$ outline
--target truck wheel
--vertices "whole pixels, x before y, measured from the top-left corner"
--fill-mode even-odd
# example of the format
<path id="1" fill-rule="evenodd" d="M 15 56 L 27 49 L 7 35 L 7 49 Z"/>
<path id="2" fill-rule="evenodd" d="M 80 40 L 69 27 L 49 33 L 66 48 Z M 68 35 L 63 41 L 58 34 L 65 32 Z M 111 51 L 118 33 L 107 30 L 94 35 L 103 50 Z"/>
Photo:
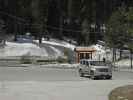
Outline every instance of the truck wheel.
<path id="1" fill-rule="evenodd" d="M 112 76 L 110 76 L 108 77 L 106 78 L 110 80 L 112 79 Z"/>
<path id="2" fill-rule="evenodd" d="M 92 76 L 91 74 L 91 79 L 94 80 L 96 79 L 93 74 Z"/>
<path id="3" fill-rule="evenodd" d="M 84 75 L 84 74 L 80 68 L 79 73 L 80 77 L 83 77 Z"/>
<path id="4" fill-rule="evenodd" d="M 94 72 L 92 70 L 90 74 L 92 76 L 90 76 L 92 80 L 95 80 Z"/>

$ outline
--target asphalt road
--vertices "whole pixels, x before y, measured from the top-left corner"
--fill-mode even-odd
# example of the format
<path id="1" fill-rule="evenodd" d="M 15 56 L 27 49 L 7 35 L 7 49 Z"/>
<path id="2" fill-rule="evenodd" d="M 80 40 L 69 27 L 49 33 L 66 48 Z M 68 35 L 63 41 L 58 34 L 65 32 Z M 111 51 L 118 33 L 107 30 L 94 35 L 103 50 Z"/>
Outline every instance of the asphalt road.
<path id="1" fill-rule="evenodd" d="M 37 68 L 30 66 L 32 67 L 0 67 L 0 100 L 108 100 L 108 95 L 111 91 L 113 89 L 119 86 L 133 84 L 133 72 L 113 72 L 113 79 L 111 80 L 92 80 L 87 77 L 79 77 L 78 72 L 76 69 L 72 69 L 42 68 Z"/>
<path id="2" fill-rule="evenodd" d="M 51 68 L 42 68 L 38 67 L 40 68 L 30 67 L 0 67 L 0 81 L 85 81 L 92 80 L 87 77 L 79 77 L 78 70 L 76 69 L 67 69 Z M 133 72 L 122 71 L 120 72 L 115 71 L 114 73 L 113 71 L 113 76 L 112 80 L 132 80 L 133 78 Z"/>

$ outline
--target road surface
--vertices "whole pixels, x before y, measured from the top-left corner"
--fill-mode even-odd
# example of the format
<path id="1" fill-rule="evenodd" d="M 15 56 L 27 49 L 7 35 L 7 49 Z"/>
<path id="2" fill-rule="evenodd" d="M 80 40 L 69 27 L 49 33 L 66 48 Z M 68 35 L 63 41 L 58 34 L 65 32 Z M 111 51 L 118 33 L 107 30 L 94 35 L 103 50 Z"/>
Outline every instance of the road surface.
<path id="1" fill-rule="evenodd" d="M 108 100 L 107 96 L 111 90 L 119 86 L 127 85 L 129 84 L 133 84 L 133 73 L 131 72 L 113 72 L 113 79 L 111 80 L 92 80 L 86 77 L 79 77 L 78 73 L 76 69 L 66 69 L 48 68 L 44 68 L 26 67 L 0 67 L 0 100 Z"/>
<path id="2" fill-rule="evenodd" d="M 79 77 L 78 70 L 76 69 L 68 69 L 52 68 L 45 68 L 41 67 L 43 68 L 23 67 L 0 67 L 0 82 L 1 80 L 10 81 L 88 81 L 92 80 L 87 77 Z M 122 71 L 120 72 L 115 71 L 114 73 L 113 71 L 113 76 L 112 80 L 129 80 L 129 79 L 133 80 L 133 72 Z"/>

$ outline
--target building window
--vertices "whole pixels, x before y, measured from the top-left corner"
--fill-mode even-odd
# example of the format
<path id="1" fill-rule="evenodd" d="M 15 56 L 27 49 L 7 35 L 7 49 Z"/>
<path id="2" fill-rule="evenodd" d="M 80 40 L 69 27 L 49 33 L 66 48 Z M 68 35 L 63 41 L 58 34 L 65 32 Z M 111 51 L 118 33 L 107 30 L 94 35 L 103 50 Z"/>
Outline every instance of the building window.
<path id="1" fill-rule="evenodd" d="M 80 59 L 84 59 L 84 53 L 80 53 Z"/>

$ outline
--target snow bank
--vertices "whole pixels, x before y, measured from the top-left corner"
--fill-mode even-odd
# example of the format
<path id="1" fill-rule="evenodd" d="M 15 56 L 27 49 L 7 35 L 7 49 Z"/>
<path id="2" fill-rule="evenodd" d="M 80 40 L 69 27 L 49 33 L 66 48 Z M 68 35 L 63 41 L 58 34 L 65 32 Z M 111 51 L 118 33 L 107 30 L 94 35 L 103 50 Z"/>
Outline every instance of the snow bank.
<path id="1" fill-rule="evenodd" d="M 61 56 L 63 56 L 63 53 L 58 49 L 52 46 L 48 46 L 54 51 L 56 57 Z"/>
<path id="2" fill-rule="evenodd" d="M 0 49 L 0 55 L 1 57 L 10 56 L 21 56 L 25 55 L 32 56 L 48 56 L 48 54 L 46 50 L 45 49 L 44 47 L 43 49 L 39 47 L 34 44 L 30 43 L 20 43 L 6 42 L 6 46 L 4 48 Z"/>
<path id="3" fill-rule="evenodd" d="M 72 50 L 74 50 L 75 47 L 76 46 L 69 43 L 63 41 L 59 41 L 52 39 L 49 41 L 43 40 L 42 43 L 50 44 L 51 45 L 60 46 L 68 48 Z M 39 43 L 39 41 L 37 40 L 35 40 L 33 41 Z"/>
<path id="4" fill-rule="evenodd" d="M 63 63 L 65 64 L 52 64 L 40 65 L 41 68 L 56 68 L 67 69 L 71 68 L 69 69 L 75 69 L 79 67 L 79 64 L 71 64 L 65 63 L 67 64 Z M 36 67 L 36 66 L 35 65 L 35 67 Z"/>
<path id="5" fill-rule="evenodd" d="M 124 68 L 129 67 L 131 66 L 131 60 L 129 59 L 124 59 L 122 60 L 121 60 L 117 62 L 115 62 L 115 66 L 122 67 L 126 67 Z M 133 64 L 133 61 L 132 62 Z"/>

